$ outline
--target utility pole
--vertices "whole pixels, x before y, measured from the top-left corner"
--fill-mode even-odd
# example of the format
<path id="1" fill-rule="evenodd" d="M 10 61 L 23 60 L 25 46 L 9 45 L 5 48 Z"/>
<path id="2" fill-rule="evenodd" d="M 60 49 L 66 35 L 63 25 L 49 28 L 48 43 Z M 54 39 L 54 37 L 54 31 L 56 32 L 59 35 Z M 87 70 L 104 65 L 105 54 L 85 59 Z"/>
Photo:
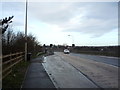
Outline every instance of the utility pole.
<path id="1" fill-rule="evenodd" d="M 0 20 L 0 89 L 2 89 L 2 20 Z"/>
<path id="2" fill-rule="evenodd" d="M 27 0 L 26 1 L 26 8 L 25 21 L 25 61 L 27 61 L 27 6 L 28 4 Z"/>

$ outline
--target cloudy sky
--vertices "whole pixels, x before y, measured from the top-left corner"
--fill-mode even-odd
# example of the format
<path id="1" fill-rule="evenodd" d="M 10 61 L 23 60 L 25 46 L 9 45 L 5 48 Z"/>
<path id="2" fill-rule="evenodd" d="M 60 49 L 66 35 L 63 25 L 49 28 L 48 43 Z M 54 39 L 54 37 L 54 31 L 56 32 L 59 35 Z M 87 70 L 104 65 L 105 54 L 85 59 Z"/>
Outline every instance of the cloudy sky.
<path id="1" fill-rule="evenodd" d="M 62 44 L 60 45 L 66 44 L 70 45 L 73 43 L 78 46 L 97 46 L 114 45 L 118 45 L 118 3 L 116 2 L 29 2 L 28 5 L 28 33 L 32 33 L 38 40 L 41 44 L 57 44 L 55 45 Z M 0 5 L 2 5 L 2 14 L 0 14 L 0 18 L 3 18 L 7 16 L 11 16 L 14 15 L 14 17 L 12 25 L 14 29 L 14 31 L 24 31 L 25 13 L 25 2 L 1 2 Z"/>

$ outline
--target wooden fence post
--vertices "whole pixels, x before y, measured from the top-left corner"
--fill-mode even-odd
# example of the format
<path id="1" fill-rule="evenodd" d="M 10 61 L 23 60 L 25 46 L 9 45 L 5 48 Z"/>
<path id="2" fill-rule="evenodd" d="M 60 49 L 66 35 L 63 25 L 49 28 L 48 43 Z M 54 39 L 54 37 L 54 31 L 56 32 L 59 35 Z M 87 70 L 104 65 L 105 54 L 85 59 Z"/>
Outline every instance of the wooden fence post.
<path id="1" fill-rule="evenodd" d="M 8 60 L 4 62 L 3 61 L 3 65 L 5 65 L 5 67 L 2 72 L 5 74 L 2 78 L 4 78 L 12 72 L 12 70 L 15 65 L 23 60 L 23 54 L 25 53 L 21 52 L 17 52 L 19 53 L 12 53 L 14 54 L 11 53 L 8 55 L 3 56 L 3 58 L 5 58 L 9 57 L 9 60 Z M 14 56 L 14 57 L 13 58 L 13 56 Z"/>

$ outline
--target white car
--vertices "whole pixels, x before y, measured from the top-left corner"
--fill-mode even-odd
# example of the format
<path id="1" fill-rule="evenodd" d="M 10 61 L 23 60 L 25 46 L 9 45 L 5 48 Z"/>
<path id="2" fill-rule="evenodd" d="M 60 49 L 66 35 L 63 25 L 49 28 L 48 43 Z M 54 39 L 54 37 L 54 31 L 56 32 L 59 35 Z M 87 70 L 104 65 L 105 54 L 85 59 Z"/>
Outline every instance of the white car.
<path id="1" fill-rule="evenodd" d="M 71 52 L 67 49 L 64 49 L 64 54 L 69 54 Z"/>

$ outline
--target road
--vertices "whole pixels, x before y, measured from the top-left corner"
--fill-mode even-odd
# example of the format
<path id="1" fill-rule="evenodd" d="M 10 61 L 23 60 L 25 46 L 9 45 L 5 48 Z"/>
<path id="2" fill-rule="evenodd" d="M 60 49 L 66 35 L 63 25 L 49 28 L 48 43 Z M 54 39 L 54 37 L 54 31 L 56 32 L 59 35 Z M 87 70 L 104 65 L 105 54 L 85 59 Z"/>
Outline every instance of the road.
<path id="1" fill-rule="evenodd" d="M 101 62 L 115 66 L 120 66 L 120 62 L 117 61 L 120 60 L 120 58 L 114 57 L 103 56 L 93 55 L 80 54 L 70 53 L 70 55 L 75 56 L 79 56 L 79 57 L 87 59 L 96 61 Z"/>
<path id="2" fill-rule="evenodd" d="M 111 61 L 113 59 L 108 57 L 92 56 L 87 55 L 73 54 L 65 54 L 61 52 L 55 52 L 55 54 L 50 56 L 45 57 L 43 65 L 48 74 L 56 87 L 61 88 L 117 88 L 118 86 L 118 68 L 116 63 L 118 62 Z M 111 63 L 107 63 L 109 62 L 113 62 Z M 114 57 L 113 60 L 115 59 Z M 107 61 L 104 61 L 105 60 Z M 114 62 L 114 65 L 113 63 Z"/>

